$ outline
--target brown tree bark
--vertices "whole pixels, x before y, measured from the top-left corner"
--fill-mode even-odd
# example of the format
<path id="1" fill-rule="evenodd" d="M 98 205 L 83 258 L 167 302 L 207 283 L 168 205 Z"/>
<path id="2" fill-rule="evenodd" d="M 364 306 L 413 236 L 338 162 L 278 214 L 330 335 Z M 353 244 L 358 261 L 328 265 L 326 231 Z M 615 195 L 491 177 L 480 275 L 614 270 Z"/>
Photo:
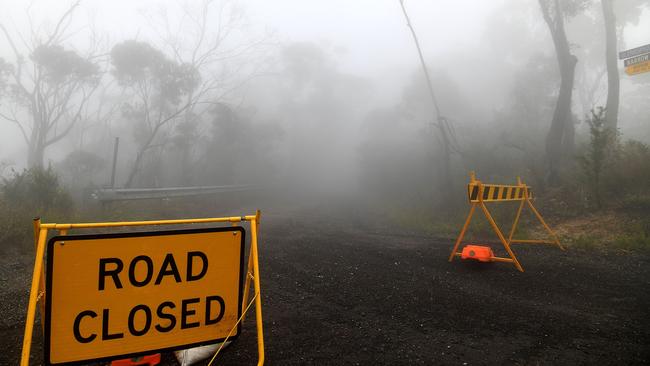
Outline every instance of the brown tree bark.
<path id="1" fill-rule="evenodd" d="M 608 80 L 608 90 L 606 108 L 606 119 L 605 126 L 610 129 L 615 131 L 617 128 L 617 124 L 619 104 L 620 84 L 620 80 L 618 71 L 617 48 L 616 20 L 612 5 L 612 0 L 601 0 L 602 5 L 604 20 L 606 35 L 606 60 Z"/>
<path id="2" fill-rule="evenodd" d="M 547 183 L 554 185 L 559 182 L 559 170 L 568 147 L 573 145 L 573 125 L 571 108 L 575 69 L 578 59 L 571 53 L 564 26 L 564 17 L 560 8 L 558 0 L 539 0 L 543 16 L 549 28 L 553 41 L 561 77 L 560 88 L 550 128 L 546 138 Z"/>

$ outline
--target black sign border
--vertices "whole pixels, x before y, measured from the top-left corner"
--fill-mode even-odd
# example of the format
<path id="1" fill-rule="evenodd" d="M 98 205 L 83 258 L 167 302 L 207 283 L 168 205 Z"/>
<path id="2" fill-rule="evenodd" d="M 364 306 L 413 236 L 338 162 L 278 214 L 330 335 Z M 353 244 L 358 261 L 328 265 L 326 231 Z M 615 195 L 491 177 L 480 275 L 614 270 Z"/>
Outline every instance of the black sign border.
<path id="1" fill-rule="evenodd" d="M 80 360 L 54 364 L 50 362 L 50 353 L 51 341 L 50 337 L 51 325 L 51 293 L 54 252 L 53 247 L 56 242 L 65 241 L 97 239 L 137 237 L 162 236 L 216 232 L 241 232 L 240 257 L 239 295 L 237 301 L 238 315 L 238 319 L 241 318 L 243 289 L 245 246 L 245 229 L 241 226 L 233 226 L 229 227 L 220 227 L 189 229 L 180 229 L 174 230 L 125 232 L 121 233 L 95 234 L 65 235 L 52 237 L 48 242 L 47 249 L 46 284 L 46 301 L 44 331 L 44 365 L 78 365 L 85 364 L 89 362 L 101 362 L 135 357 L 190 348 L 223 342 L 225 338 L 204 341 L 159 349 L 149 350 L 142 352 L 130 353 L 92 359 Z M 235 341 L 239 336 L 241 332 L 241 321 L 237 326 L 237 330 L 236 334 L 229 337 L 228 341 Z"/>
<path id="2" fill-rule="evenodd" d="M 650 61 L 650 52 L 646 53 L 645 53 L 627 58 L 623 60 L 624 62 L 624 67 L 626 68 L 632 66 L 638 65 Z M 644 56 L 648 56 L 648 59 L 639 61 L 637 62 L 628 64 L 628 61 L 633 60 L 631 59 L 640 58 Z"/>

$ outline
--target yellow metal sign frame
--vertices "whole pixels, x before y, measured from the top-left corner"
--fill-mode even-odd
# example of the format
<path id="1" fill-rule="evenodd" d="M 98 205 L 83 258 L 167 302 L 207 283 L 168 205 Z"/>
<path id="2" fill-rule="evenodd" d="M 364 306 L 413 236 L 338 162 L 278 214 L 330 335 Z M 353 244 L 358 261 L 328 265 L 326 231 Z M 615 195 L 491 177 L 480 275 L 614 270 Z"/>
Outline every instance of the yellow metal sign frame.
<path id="1" fill-rule="evenodd" d="M 258 353 L 258 365 L 263 365 L 265 356 L 264 351 L 263 326 L 262 316 L 260 275 L 258 255 L 258 236 L 260 220 L 260 211 L 258 210 L 255 215 L 212 218 L 142 221 L 85 223 L 72 223 L 68 224 L 42 223 L 39 217 L 33 221 L 35 249 L 35 259 L 25 326 L 20 366 L 28 366 L 31 348 L 36 311 L 37 306 L 40 305 L 41 318 L 45 317 L 46 283 L 44 261 L 47 237 L 50 230 L 57 231 L 59 235 L 67 235 L 69 230 L 124 227 L 216 223 L 230 223 L 234 226 L 242 222 L 249 222 L 251 230 L 250 250 L 245 275 L 243 299 L 241 304 L 242 314 L 237 323 L 243 322 L 247 312 L 254 304 L 256 322 Z M 248 303 L 249 294 L 251 289 L 251 281 L 253 285 L 253 299 Z"/>
<path id="2" fill-rule="evenodd" d="M 449 263 L 457 256 L 460 257 L 461 253 L 457 251 L 466 233 L 477 206 L 481 208 L 489 223 L 503 245 L 510 258 L 500 257 L 491 257 L 492 261 L 512 263 L 519 271 L 524 272 L 523 268 L 511 248 L 510 244 L 548 244 L 555 245 L 562 250 L 565 250 L 561 244 L 557 236 L 544 220 L 531 201 L 532 197 L 532 192 L 529 186 L 523 183 L 519 177 L 517 177 L 517 185 L 511 185 L 484 184 L 475 178 L 475 173 L 471 172 L 468 187 L 468 197 L 470 204 L 470 209 L 464 224 L 456 241 L 449 257 Z M 553 240 L 523 239 L 513 239 L 524 205 L 527 205 L 551 237 Z M 485 203 L 519 201 L 520 203 L 507 239 L 497 224 Z"/>

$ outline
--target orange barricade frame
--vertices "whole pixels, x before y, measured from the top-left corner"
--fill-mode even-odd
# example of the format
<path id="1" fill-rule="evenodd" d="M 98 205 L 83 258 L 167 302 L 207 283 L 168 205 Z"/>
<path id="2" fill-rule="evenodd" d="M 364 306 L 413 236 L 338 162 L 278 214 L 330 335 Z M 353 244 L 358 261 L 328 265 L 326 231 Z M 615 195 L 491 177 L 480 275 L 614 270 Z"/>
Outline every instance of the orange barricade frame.
<path id="1" fill-rule="evenodd" d="M 564 251 L 564 249 L 557 236 L 546 223 L 541 215 L 537 210 L 532 203 L 532 192 L 529 186 L 523 183 L 519 177 L 517 177 L 517 185 L 511 185 L 485 184 L 475 178 L 475 172 L 471 172 L 468 187 L 468 197 L 470 205 L 470 209 L 466 219 L 449 257 L 449 263 L 457 256 L 461 257 L 461 252 L 458 252 L 458 248 L 461 243 L 468 228 L 476 208 L 480 207 L 485 215 L 490 225 L 503 245 L 508 254 L 509 258 L 492 256 L 490 260 L 494 261 L 512 263 L 519 271 L 524 272 L 523 268 L 511 248 L 510 244 L 548 244 L 555 245 Z M 553 240 L 523 239 L 513 239 L 524 205 L 527 205 L 539 221 L 549 234 Z M 520 203 L 508 237 L 506 238 L 489 211 L 485 203 L 498 202 L 507 202 L 510 201 L 519 201 Z"/>
<path id="2" fill-rule="evenodd" d="M 38 218 L 33 220 L 35 251 L 35 259 L 29 299 L 21 357 L 20 366 L 29 366 L 29 360 L 37 305 L 40 305 L 41 317 L 45 316 L 45 287 L 46 282 L 44 265 L 44 259 L 48 234 L 49 230 L 58 231 L 58 235 L 67 235 L 69 230 L 74 229 L 109 228 L 120 227 L 169 225 L 186 224 L 229 223 L 236 225 L 241 222 L 249 222 L 251 230 L 250 251 L 248 257 L 248 263 L 244 274 L 245 278 L 243 298 L 241 306 L 243 311 L 238 323 L 244 321 L 247 312 L 254 304 L 255 308 L 258 352 L 258 366 L 263 365 L 265 356 L 264 351 L 263 326 L 261 300 L 260 274 L 258 256 L 258 236 L 261 212 L 258 210 L 254 215 L 214 218 L 183 219 L 171 220 L 139 221 L 88 223 L 70 223 L 66 224 L 44 223 Z M 251 282 L 253 282 L 254 295 L 249 304 L 248 300 L 251 287 Z M 228 336 L 211 360 L 210 365 L 221 349 L 229 337 Z"/>

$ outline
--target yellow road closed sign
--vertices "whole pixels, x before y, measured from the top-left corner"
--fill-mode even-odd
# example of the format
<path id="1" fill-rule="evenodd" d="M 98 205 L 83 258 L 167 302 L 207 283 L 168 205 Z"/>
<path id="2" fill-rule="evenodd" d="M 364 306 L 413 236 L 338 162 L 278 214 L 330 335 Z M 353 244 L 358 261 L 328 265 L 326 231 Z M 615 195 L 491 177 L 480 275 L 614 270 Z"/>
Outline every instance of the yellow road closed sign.
<path id="1" fill-rule="evenodd" d="M 624 71 L 629 75 L 633 75 L 648 72 L 650 72 L 650 61 L 645 61 L 643 62 L 627 66 Z"/>
<path id="2" fill-rule="evenodd" d="M 167 231 L 53 237 L 48 243 L 45 330 L 45 362 L 51 364 L 61 364 L 121 357 L 129 357 L 158 351 L 185 348 L 222 341 L 235 326 L 241 314 L 243 257 L 245 230 L 241 227 L 229 227 Z M 238 325 L 230 338 L 236 338 L 240 330 Z"/>

